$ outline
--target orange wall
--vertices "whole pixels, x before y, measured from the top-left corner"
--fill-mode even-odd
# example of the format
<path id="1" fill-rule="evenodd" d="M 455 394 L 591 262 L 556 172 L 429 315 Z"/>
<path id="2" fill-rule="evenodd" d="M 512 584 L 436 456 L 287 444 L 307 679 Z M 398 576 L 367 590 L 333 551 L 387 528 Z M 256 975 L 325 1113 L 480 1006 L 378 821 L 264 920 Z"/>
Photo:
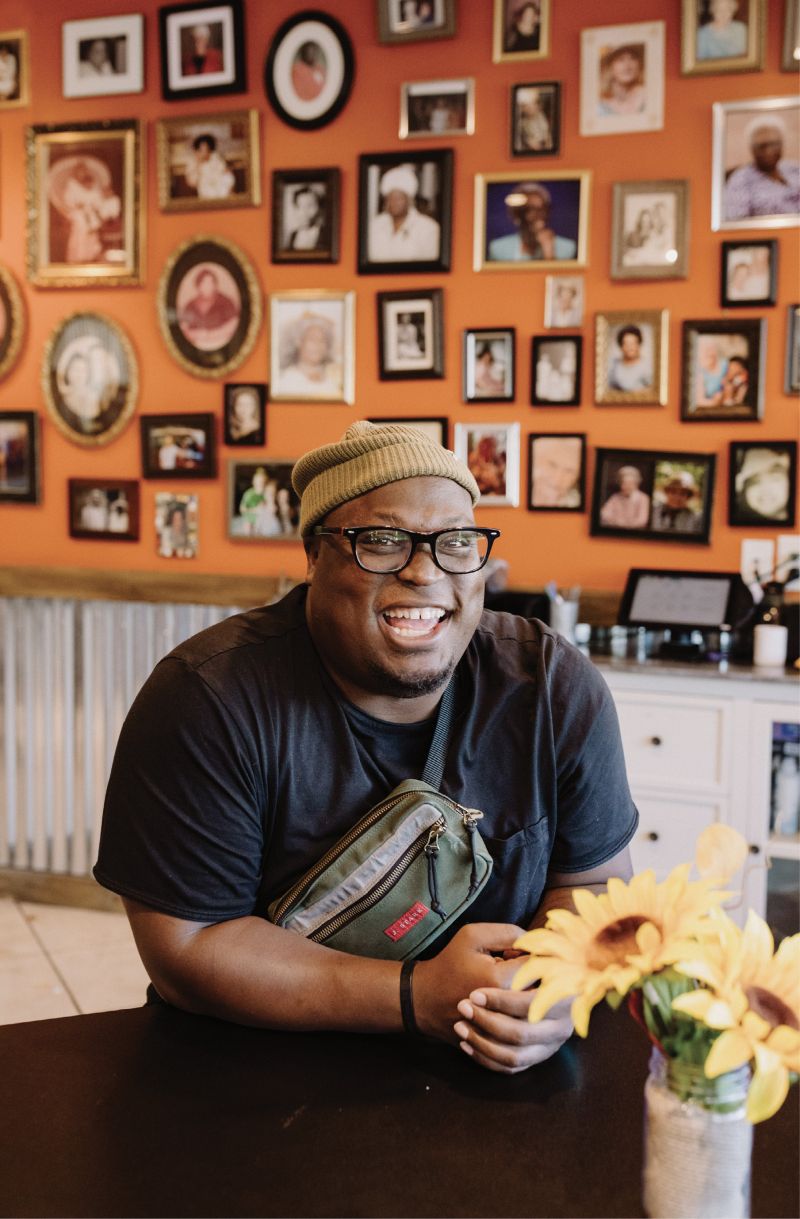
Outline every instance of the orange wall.
<path id="1" fill-rule="evenodd" d="M 218 480 L 175 484 L 200 495 L 200 552 L 184 569 L 155 555 L 154 493 L 169 484 L 142 481 L 142 537 L 138 543 L 79 542 L 67 536 L 67 477 L 141 477 L 137 421 L 107 448 L 85 449 L 62 438 L 46 414 L 39 382 L 43 346 L 56 323 L 77 309 L 93 309 L 120 321 L 133 340 L 141 368 L 139 412 L 214 411 L 221 420 L 222 383 L 194 379 L 172 362 L 158 330 L 154 297 L 162 267 L 175 246 L 196 232 L 215 232 L 239 243 L 257 266 L 264 292 L 297 288 L 357 290 L 356 405 L 269 404 L 267 455 L 292 460 L 312 444 L 336 439 L 351 420 L 368 415 L 444 414 L 453 421 L 517 421 L 523 434 L 521 506 L 482 510 L 479 518 L 504 530 L 497 553 L 509 559 L 513 586 L 540 585 L 549 578 L 596 588 L 620 588 L 630 565 L 736 569 L 743 530 L 727 527 L 727 456 L 729 439 L 786 439 L 796 433 L 796 404 L 782 392 L 786 304 L 797 300 L 798 231 L 711 233 L 710 225 L 711 102 L 791 94 L 795 80 L 779 69 L 784 4 L 769 0 L 765 71 L 691 78 L 680 76 L 680 0 L 554 0 L 550 57 L 496 66 L 491 62 L 492 0 L 458 0 L 458 33 L 454 39 L 384 47 L 377 42 L 374 0 L 326 0 L 322 7 L 343 22 L 356 46 L 356 77 L 349 103 L 334 123 L 315 132 L 298 133 L 274 116 L 263 90 L 263 65 L 274 30 L 300 6 L 291 0 L 247 1 L 248 94 L 168 104 L 160 98 L 157 0 L 78 0 L 55 9 L 51 0 L 2 0 L 0 28 L 30 30 L 32 104 L 0 116 L 0 258 L 22 285 L 28 312 L 28 331 L 20 361 L 0 386 L 0 409 L 37 409 L 42 415 L 43 495 L 40 506 L 0 505 L 0 560 L 2 564 L 303 575 L 303 555 L 298 543 L 235 543 L 225 539 L 224 466 L 226 457 L 249 459 L 253 450 L 221 450 Z M 137 116 L 145 125 L 147 237 L 144 286 L 112 289 L 34 289 L 25 282 L 23 129 L 27 123 L 82 121 Z M 592 171 L 582 405 L 576 409 L 529 406 L 530 337 L 543 331 L 545 271 L 473 273 L 473 181 L 475 173 L 522 172 L 527 167 Z M 357 154 L 431 145 L 397 138 L 400 86 L 405 81 L 466 75 L 476 78 L 476 135 L 456 138 L 452 270 L 449 274 L 356 276 Z M 526 509 L 527 433 L 547 430 L 587 432 L 591 477 L 594 445 L 716 452 L 718 472 L 710 547 L 589 538 L 589 514 L 530 514 Z M 777 236 L 780 246 L 779 300 L 768 316 L 765 417 L 761 423 L 683 425 L 679 420 L 681 319 L 721 317 L 718 282 L 721 241 L 751 236 Z M 262 206 L 254 209 L 162 215 L 157 204 L 154 119 L 247 106 L 259 108 L 262 124 Z M 664 131 L 582 139 L 578 133 L 580 27 L 657 18 L 666 19 L 666 123 Z M 608 278 L 612 184 L 620 179 L 691 178 L 690 267 L 687 281 L 613 282 Z M 669 401 L 665 408 L 594 406 L 592 336 L 595 310 L 665 308 L 670 310 Z M 273 168 L 335 165 L 342 169 L 341 261 L 332 267 L 273 266 L 270 261 L 270 175 Z M 132 11 L 146 15 L 146 90 L 142 95 L 73 100 L 61 98 L 61 15 L 77 19 Z M 435 286 L 445 289 L 446 380 L 383 383 L 378 380 L 375 296 L 378 291 Z M 464 327 L 517 327 L 517 403 L 467 406 L 461 402 L 461 334 Z M 535 79 L 563 81 L 561 155 L 527 161 L 507 155 L 510 84 Z M 229 379 L 268 380 L 266 326 L 249 358 Z"/>

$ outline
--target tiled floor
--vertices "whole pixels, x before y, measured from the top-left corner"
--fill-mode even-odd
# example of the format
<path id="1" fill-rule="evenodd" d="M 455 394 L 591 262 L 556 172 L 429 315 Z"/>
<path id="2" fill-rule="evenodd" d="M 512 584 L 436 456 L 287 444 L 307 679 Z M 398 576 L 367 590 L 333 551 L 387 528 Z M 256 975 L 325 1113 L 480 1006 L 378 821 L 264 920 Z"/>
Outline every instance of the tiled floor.
<path id="1" fill-rule="evenodd" d="M 126 917 L 122 914 L 16 901 L 9 897 L 0 897 L 0 1024 L 139 1006 L 143 1003 L 148 979 L 136 950 Z"/>

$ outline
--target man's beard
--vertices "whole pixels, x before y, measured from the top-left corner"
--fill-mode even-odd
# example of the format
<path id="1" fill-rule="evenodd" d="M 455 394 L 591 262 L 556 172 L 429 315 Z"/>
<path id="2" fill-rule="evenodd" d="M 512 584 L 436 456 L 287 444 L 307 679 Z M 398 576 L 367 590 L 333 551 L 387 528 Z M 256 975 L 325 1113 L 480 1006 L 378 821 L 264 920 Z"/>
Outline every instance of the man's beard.
<path id="1" fill-rule="evenodd" d="M 369 662 L 370 673 L 376 678 L 374 688 L 375 692 L 398 698 L 409 699 L 425 696 L 436 692 L 444 687 L 451 677 L 455 665 L 452 661 L 443 669 L 410 677 L 405 677 L 385 668 L 374 662 Z"/>

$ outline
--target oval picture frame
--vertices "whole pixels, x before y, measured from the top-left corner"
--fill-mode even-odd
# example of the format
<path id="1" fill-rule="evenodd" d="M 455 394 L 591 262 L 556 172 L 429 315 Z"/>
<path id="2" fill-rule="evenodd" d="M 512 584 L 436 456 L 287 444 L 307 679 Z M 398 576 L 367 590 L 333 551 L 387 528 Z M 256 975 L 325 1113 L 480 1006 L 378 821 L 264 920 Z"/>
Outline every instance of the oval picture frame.
<path id="1" fill-rule="evenodd" d="M 159 324 L 170 355 L 189 373 L 202 378 L 220 378 L 239 366 L 252 351 L 262 320 L 261 288 L 253 266 L 242 250 L 232 242 L 214 235 L 197 235 L 178 246 L 165 265 L 158 287 L 157 304 Z"/>
<path id="2" fill-rule="evenodd" d="M 345 29 L 336 19 L 321 11 L 309 9 L 291 16 L 278 29 L 271 44 L 265 67 L 265 87 L 268 99 L 274 110 L 285 123 L 299 129 L 310 130 L 322 127 L 336 118 L 346 104 L 353 84 L 355 59 L 351 41 Z"/>
<path id="3" fill-rule="evenodd" d="M 116 438 L 128 424 L 135 409 L 139 384 L 138 363 L 130 340 L 118 323 L 107 317 L 89 312 L 77 312 L 62 320 L 45 343 L 41 374 L 41 383 L 48 411 L 58 430 L 72 442 L 86 446 L 106 445 Z"/>
<path id="4" fill-rule="evenodd" d="M 0 264 L 0 380 L 6 377 L 13 367 L 19 355 L 25 331 L 26 316 L 23 299 L 12 273 Z"/>

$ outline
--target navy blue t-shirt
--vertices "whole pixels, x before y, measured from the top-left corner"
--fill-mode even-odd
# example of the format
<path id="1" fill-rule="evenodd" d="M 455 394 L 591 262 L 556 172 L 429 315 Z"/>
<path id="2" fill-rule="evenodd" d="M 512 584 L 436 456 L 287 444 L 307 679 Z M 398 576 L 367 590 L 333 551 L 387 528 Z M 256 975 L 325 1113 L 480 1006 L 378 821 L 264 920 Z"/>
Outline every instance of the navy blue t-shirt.
<path id="1" fill-rule="evenodd" d="M 299 586 L 279 603 L 234 616 L 186 641 L 159 663 L 137 697 L 123 725 L 108 785 L 95 878 L 105 887 L 173 916 L 209 923 L 260 913 L 403 778 L 420 777 L 436 717 L 417 725 L 386 724 L 347 704 L 325 672 L 304 621 L 305 586 Z M 580 872 L 607 862 L 631 840 L 639 820 L 627 783 L 616 712 L 605 682 L 589 661 L 541 622 L 486 610 L 455 672 L 456 702 L 441 790 L 463 805 L 483 810 L 480 831 L 495 862 L 491 879 L 463 920 L 531 923 L 549 871 Z"/>

